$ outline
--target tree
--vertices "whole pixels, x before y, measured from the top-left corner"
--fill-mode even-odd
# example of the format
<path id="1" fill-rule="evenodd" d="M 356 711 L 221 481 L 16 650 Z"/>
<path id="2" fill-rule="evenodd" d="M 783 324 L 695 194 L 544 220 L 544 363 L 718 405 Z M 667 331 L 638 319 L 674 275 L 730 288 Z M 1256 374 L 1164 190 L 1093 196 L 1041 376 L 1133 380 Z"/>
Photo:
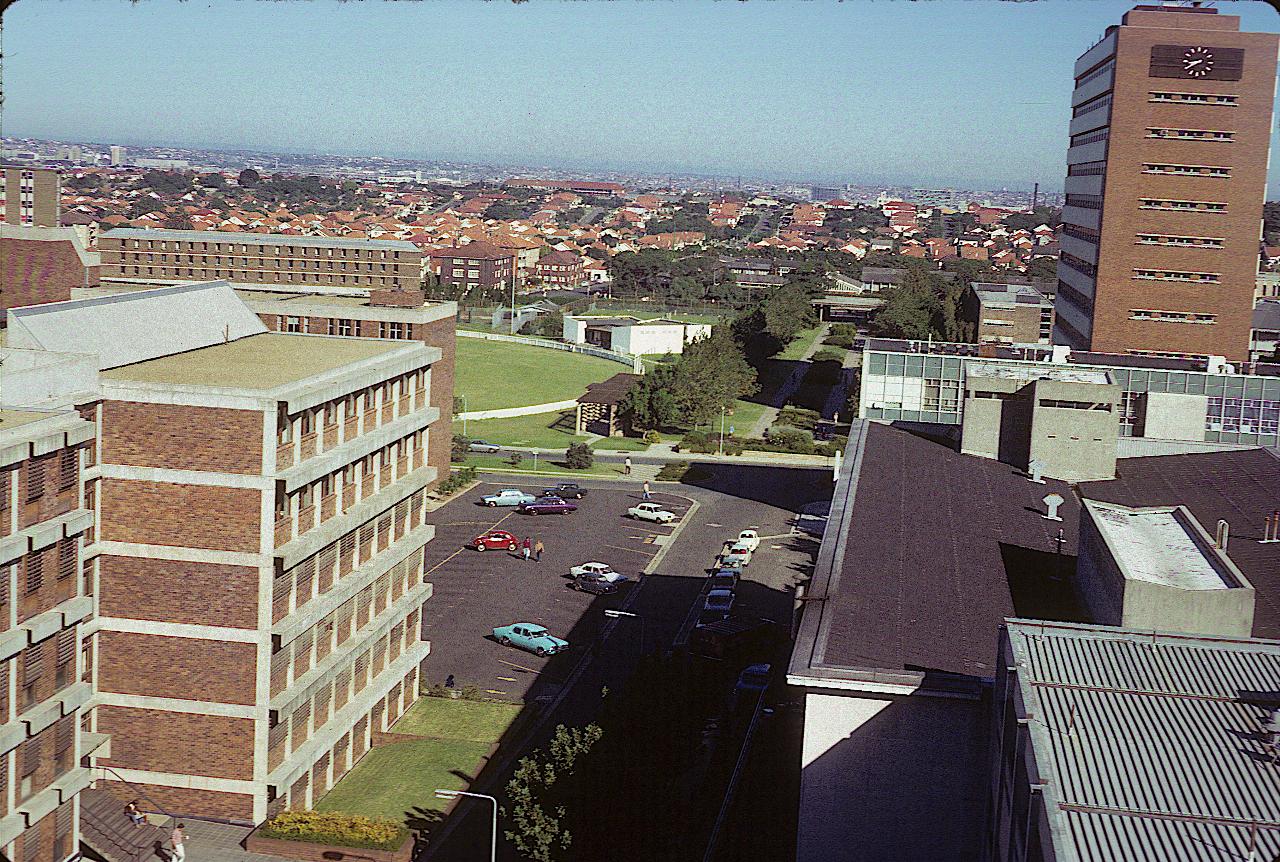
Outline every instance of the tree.
<path id="1" fill-rule="evenodd" d="M 685 348 L 676 366 L 671 391 L 680 419 L 691 425 L 707 423 L 723 409 L 731 407 L 734 401 L 757 391 L 757 373 L 747 361 L 743 352 L 735 340 L 730 326 L 717 325 L 709 337 L 691 342 Z"/>
<path id="2" fill-rule="evenodd" d="M 904 286 L 898 286 L 888 289 L 885 304 L 873 317 L 872 324 L 878 333 L 886 337 L 918 340 L 927 338 L 930 334 L 930 315 L 925 297 L 917 290 Z"/>
<path id="3" fill-rule="evenodd" d="M 188 215 L 183 212 L 175 212 L 168 215 L 162 223 L 165 229 L 174 230 L 190 230 L 194 229 L 194 225 Z"/>
<path id="4" fill-rule="evenodd" d="M 635 430 L 656 430 L 671 427 L 678 419 L 678 408 L 671 392 L 675 371 L 675 364 L 664 364 L 653 369 L 639 379 L 619 403 L 619 411 L 628 425 Z"/>
<path id="5" fill-rule="evenodd" d="M 581 728 L 568 728 L 559 724 L 547 750 L 540 749 L 521 759 L 506 786 L 507 805 L 502 806 L 502 813 L 512 827 L 503 833 L 530 862 L 553 862 L 559 852 L 567 849 L 572 842 L 572 836 L 564 825 L 566 810 L 555 794 L 557 783 L 573 775 L 577 762 L 597 744 L 603 735 L 601 728 L 594 723 Z"/>
<path id="6" fill-rule="evenodd" d="M 1048 257 L 1041 257 L 1033 260 L 1028 263 L 1026 271 L 1026 275 L 1031 277 L 1052 278 L 1056 277 L 1057 267 L 1057 259 Z"/>
<path id="7" fill-rule="evenodd" d="M 573 443 L 567 448 L 565 461 L 567 468 L 578 470 L 589 469 L 593 464 L 593 453 L 589 446 L 585 443 Z"/>
<path id="8" fill-rule="evenodd" d="M 164 204 L 150 195 L 143 195 L 136 199 L 130 207 L 130 218 L 136 218 L 142 215 L 165 210 Z"/>
<path id="9" fill-rule="evenodd" d="M 1280 237 L 1280 201 L 1268 201 L 1264 203 L 1263 213 L 1264 219 L 1264 234 L 1267 238 L 1267 244 L 1275 244 L 1275 240 Z"/>
<path id="10" fill-rule="evenodd" d="M 252 168 L 245 168 L 239 173 L 237 182 L 240 187 L 249 188 L 257 186 L 261 181 L 261 177 L 257 171 Z"/>
<path id="11" fill-rule="evenodd" d="M 218 189 L 225 188 L 227 182 L 221 173 L 202 174 L 199 179 L 200 185 L 205 188 Z"/>

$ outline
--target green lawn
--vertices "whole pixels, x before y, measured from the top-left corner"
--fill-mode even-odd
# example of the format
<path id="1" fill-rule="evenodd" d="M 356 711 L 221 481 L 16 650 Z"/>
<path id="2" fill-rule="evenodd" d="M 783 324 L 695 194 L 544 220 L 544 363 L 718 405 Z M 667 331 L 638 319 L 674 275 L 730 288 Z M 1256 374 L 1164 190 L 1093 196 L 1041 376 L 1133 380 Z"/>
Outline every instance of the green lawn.
<path id="1" fill-rule="evenodd" d="M 598 358 L 547 348 L 462 337 L 457 339 L 455 395 L 465 397 L 465 411 L 478 411 L 530 405 L 573 399 L 584 393 L 588 384 L 601 381 L 628 370 L 621 364 Z"/>
<path id="2" fill-rule="evenodd" d="M 421 698 L 393 728 L 394 732 L 434 737 L 429 739 L 397 743 L 373 749 L 316 804 L 316 810 L 411 820 L 414 807 L 438 811 L 446 806 L 447 800 L 436 799 L 432 791 L 437 788 L 465 790 L 470 782 L 453 773 L 458 772 L 473 779 L 483 757 L 515 719 L 521 709 L 520 705 L 430 698 Z"/>
<path id="3" fill-rule="evenodd" d="M 572 443 L 588 440 L 586 436 L 576 434 L 574 428 L 574 410 L 544 413 L 501 419 L 475 420 L 466 422 L 466 436 L 505 446 L 521 446 L 541 448 L 566 448 Z M 462 422 L 454 420 L 454 431 L 462 434 Z"/>
<path id="4" fill-rule="evenodd" d="M 649 445 L 640 438 L 616 437 L 598 439 L 590 444 L 591 448 L 602 451 L 622 451 L 631 452 L 646 451 Z"/>
<path id="5" fill-rule="evenodd" d="M 781 360 L 801 360 L 822 330 L 822 326 L 812 328 L 801 331 L 793 341 L 780 353 L 774 358 Z"/>

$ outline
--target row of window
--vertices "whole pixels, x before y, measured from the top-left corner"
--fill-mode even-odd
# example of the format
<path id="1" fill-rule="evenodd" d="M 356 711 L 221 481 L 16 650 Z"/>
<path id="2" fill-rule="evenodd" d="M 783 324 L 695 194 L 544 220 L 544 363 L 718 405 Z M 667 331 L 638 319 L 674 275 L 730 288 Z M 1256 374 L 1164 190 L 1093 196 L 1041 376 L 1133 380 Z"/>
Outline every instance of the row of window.
<path id="1" fill-rule="evenodd" d="M 1112 71 L 1116 62 L 1112 58 L 1100 66 L 1081 77 L 1076 79 L 1075 86 L 1077 89 L 1102 75 Z"/>
<path id="2" fill-rule="evenodd" d="M 400 415 L 405 415 L 414 408 L 413 399 L 424 394 L 427 384 L 428 369 L 419 369 L 384 381 L 379 384 L 291 415 L 284 404 L 279 405 L 277 417 L 277 441 L 280 447 L 291 447 L 296 434 L 305 439 L 322 426 L 336 438 L 334 445 L 376 428 L 380 424 L 393 418 L 392 409 L 403 399 L 409 400 L 401 406 Z M 362 419 L 361 429 L 344 428 L 349 434 L 339 434 L 339 427 Z M 315 450 L 320 451 L 328 447 L 317 445 Z"/>
<path id="3" fill-rule="evenodd" d="M 1216 314 L 1207 313 L 1181 312 L 1144 309 L 1130 310 L 1129 319 L 1134 320 L 1179 323 L 1186 323 L 1212 325 L 1216 322 Z"/>
<path id="4" fill-rule="evenodd" d="M 167 279 L 199 279 L 203 278 L 220 279 L 250 283 L 307 284 L 313 283 L 369 285 L 374 286 L 396 285 L 404 279 L 416 284 L 419 279 L 393 276 L 323 273 L 309 276 L 304 273 L 270 270 L 258 271 L 210 269 L 187 267 L 176 267 L 154 266 L 131 266 L 119 265 L 117 270 L 108 269 L 104 274 L 108 276 L 115 275 L 151 276 Z"/>
<path id="5" fill-rule="evenodd" d="M 1097 244 L 1100 237 L 1100 232 L 1093 228 L 1064 222 L 1061 226 L 1062 233 L 1067 236 L 1071 237 L 1095 244 Z"/>
<path id="6" fill-rule="evenodd" d="M 1223 166 L 1187 165 L 1176 164 L 1144 163 L 1142 167 L 1142 173 L 1188 176 L 1194 176 L 1220 178 L 1230 178 L 1232 168 Z"/>
<path id="7" fill-rule="evenodd" d="M 240 258 L 238 265 L 233 257 L 215 257 L 187 254 L 185 263 L 207 268 L 235 267 L 266 272 L 287 271 L 292 269 L 337 272 L 389 272 L 387 262 L 337 261 L 329 260 L 325 261 L 313 260 L 308 268 L 308 260 L 298 260 L 296 267 L 294 260 L 273 261 L 269 259 Z M 176 266 L 184 263 L 180 254 L 137 254 L 122 254 L 119 263 L 131 265 L 136 263 L 164 266 Z M 392 263 L 390 271 L 395 272 L 401 268 Z M 404 269 L 407 273 L 413 267 L 405 265 Z"/>
<path id="8" fill-rule="evenodd" d="M 1107 93 L 1081 105 L 1073 109 L 1072 115 L 1073 119 L 1088 114 L 1092 112 L 1109 106 L 1112 101 L 1112 97 L 1111 93 Z"/>
<path id="9" fill-rule="evenodd" d="M 1141 198 L 1139 204 L 1140 209 L 1214 213 L 1227 213 L 1227 203 L 1221 202 Z"/>
<path id="10" fill-rule="evenodd" d="M 1091 278 L 1096 277 L 1097 271 L 1097 266 L 1073 255 L 1063 251 L 1060 255 L 1060 261 L 1083 275 Z"/>
<path id="11" fill-rule="evenodd" d="M 1214 142 L 1233 142 L 1235 135 L 1233 131 L 1197 129 L 1177 129 L 1158 127 L 1147 127 L 1145 137 L 1155 139 L 1167 139 L 1189 141 Z"/>
<path id="12" fill-rule="evenodd" d="M 1236 106 L 1238 102 L 1238 96 L 1234 95 L 1156 91 L 1150 91 L 1149 96 L 1149 102 L 1162 103 L 1203 105 Z"/>
<path id="13" fill-rule="evenodd" d="M 1068 166 L 1068 176 L 1084 176 L 1101 175 L 1105 173 L 1106 167 L 1106 161 L 1094 161 L 1072 164 Z"/>
<path id="14" fill-rule="evenodd" d="M 1039 399 L 1039 407 L 1105 412 L 1112 412 L 1113 405 L 1109 403 L 1101 403 L 1059 399 Z"/>
<path id="15" fill-rule="evenodd" d="M 125 239 L 121 238 L 121 248 L 156 250 L 171 250 L 181 252 L 248 253 L 256 255 L 268 254 L 266 244 L 231 243 L 183 240 L 179 241 Z M 276 256 L 287 255 L 299 257 L 336 257 L 350 259 L 400 259 L 401 252 L 397 250 L 323 247 L 319 246 L 277 246 L 272 247 L 272 253 Z M 114 237 L 106 236 L 102 238 L 108 249 Z"/>
<path id="16" fill-rule="evenodd" d="M 1220 273 L 1184 271 L 1160 270 L 1140 268 L 1134 268 L 1132 278 L 1142 280 L 1152 280 L 1206 284 L 1220 284 Z"/>
<path id="17" fill-rule="evenodd" d="M 1109 136 L 1109 128 L 1105 128 L 1094 131 L 1071 136 L 1070 141 L 1070 147 L 1082 146 L 1108 140 Z"/>
<path id="18" fill-rule="evenodd" d="M 1089 209 L 1101 210 L 1103 203 L 1103 195 L 1081 194 L 1067 194 L 1065 200 L 1066 206 L 1074 206 Z"/>
<path id="19" fill-rule="evenodd" d="M 1168 247 L 1201 248 L 1219 249 L 1224 247 L 1224 238 L 1192 236 L 1183 236 L 1143 233 L 1136 235 L 1136 244 L 1164 246 Z"/>

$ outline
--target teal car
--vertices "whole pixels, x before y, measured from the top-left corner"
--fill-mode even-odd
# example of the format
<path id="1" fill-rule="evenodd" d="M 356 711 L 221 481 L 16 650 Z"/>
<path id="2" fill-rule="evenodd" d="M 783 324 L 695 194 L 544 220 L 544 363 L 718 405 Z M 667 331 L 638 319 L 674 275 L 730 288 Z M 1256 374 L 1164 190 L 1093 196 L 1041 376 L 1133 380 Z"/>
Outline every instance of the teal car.
<path id="1" fill-rule="evenodd" d="M 552 655 L 569 649 L 569 643 L 565 640 L 552 636 L 544 626 L 528 623 L 515 623 L 508 625 L 494 628 L 492 632 L 494 639 L 506 646 L 516 646 L 541 656 Z"/>

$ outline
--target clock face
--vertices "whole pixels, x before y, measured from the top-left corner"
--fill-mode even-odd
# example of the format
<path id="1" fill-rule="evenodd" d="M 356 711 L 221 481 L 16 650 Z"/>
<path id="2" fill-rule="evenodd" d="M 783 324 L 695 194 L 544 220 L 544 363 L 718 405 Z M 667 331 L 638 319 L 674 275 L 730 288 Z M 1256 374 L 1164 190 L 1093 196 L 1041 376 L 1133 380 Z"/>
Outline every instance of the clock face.
<path id="1" fill-rule="evenodd" d="M 1182 69 L 1187 76 L 1195 78 L 1204 76 L 1213 70 L 1214 63 L 1214 55 L 1212 51 L 1202 47 L 1194 47 L 1186 50 L 1182 58 Z"/>

